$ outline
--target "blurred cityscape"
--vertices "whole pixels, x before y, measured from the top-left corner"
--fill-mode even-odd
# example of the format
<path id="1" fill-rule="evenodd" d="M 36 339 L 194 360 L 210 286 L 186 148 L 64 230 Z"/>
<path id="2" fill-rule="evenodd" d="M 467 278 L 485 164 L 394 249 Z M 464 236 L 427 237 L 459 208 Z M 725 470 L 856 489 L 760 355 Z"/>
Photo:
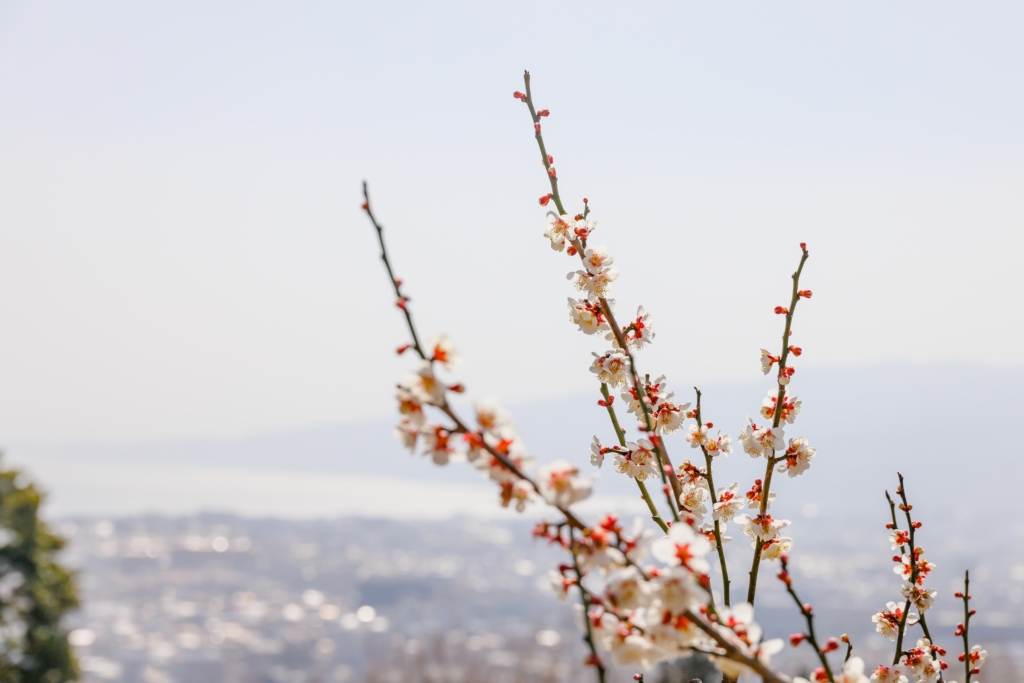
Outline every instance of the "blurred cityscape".
<path id="1" fill-rule="evenodd" d="M 340 683 L 430 681 L 589 681 L 572 604 L 555 600 L 546 573 L 563 559 L 556 550 L 530 542 L 529 524 L 458 519 L 446 522 L 399 522 L 351 518 L 319 521 L 256 520 L 223 514 L 170 518 L 147 516 L 112 519 L 63 518 L 56 525 L 70 542 L 64 559 L 80 572 L 83 606 L 69 624 L 87 682 L 164 683 Z M 897 594 L 899 582 L 891 570 L 887 543 L 854 538 L 836 539 L 819 528 L 822 537 L 805 539 L 793 560 L 798 589 L 818 610 L 820 634 L 835 635 L 848 631 L 858 652 L 870 662 L 891 657 L 891 644 L 874 634 L 869 615 Z M 1024 555 L 1018 538 L 996 556 L 972 559 L 973 591 L 979 613 L 972 632 L 991 654 L 985 681 L 1020 680 L 1024 667 Z M 769 580 L 758 600 L 758 620 L 772 637 L 804 630 L 786 596 Z M 941 575 L 939 603 L 931 620 L 954 658 L 959 646 L 950 635 L 958 616 L 951 594 L 955 567 Z M 806 652 L 787 649 L 781 659 L 793 670 L 807 667 Z M 956 562 L 954 534 L 948 534 L 942 560 Z M 609 680 L 631 680 L 632 671 L 621 671 Z"/>

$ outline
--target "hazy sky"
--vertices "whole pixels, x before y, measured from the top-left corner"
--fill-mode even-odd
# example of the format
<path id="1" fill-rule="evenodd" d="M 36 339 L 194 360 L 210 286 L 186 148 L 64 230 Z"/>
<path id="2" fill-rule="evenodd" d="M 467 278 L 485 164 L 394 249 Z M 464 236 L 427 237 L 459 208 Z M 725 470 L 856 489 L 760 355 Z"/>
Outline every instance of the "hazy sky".
<path id="1" fill-rule="evenodd" d="M 405 365 L 392 352 L 405 338 L 358 195 L 366 177 L 424 333 L 449 331 L 466 357 L 460 374 L 473 391 L 517 401 L 592 391 L 588 352 L 600 349 L 570 327 L 564 309 L 570 260 L 549 250 L 542 236 L 544 213 L 535 200 L 547 190 L 525 108 L 511 97 L 528 67 L 539 104 L 553 111 L 544 128 L 570 207 L 588 196 L 600 226 L 594 242 L 608 244 L 623 273 L 615 296 L 624 312 L 642 303 L 652 312 L 658 336 L 641 369 L 666 374 L 676 387 L 759 376 L 758 348 L 777 346 L 780 321 L 770 310 L 785 299 L 801 240 L 812 248 L 805 281 L 816 295 L 799 313 L 794 341 L 807 350 L 797 373 L 817 366 L 958 362 L 1020 367 L 1024 177 L 1024 5 L 1016 2 L 706 3 L 451 3 L 0 2 L 0 438 L 52 442 L 247 434 L 384 414 Z"/>

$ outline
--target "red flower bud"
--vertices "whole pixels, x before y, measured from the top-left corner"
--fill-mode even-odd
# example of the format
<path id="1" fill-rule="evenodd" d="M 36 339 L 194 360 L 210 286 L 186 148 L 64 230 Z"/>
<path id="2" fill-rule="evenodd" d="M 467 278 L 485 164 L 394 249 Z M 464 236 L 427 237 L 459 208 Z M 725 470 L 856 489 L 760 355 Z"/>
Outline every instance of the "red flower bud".
<path id="1" fill-rule="evenodd" d="M 575 256 L 578 252 L 578 251 L 575 246 L 569 246 L 567 250 L 568 255 L 571 256 Z"/>
<path id="2" fill-rule="evenodd" d="M 518 99 L 524 102 L 526 101 L 526 94 L 519 91 L 515 91 L 513 94 L 514 98 Z"/>
<path id="3" fill-rule="evenodd" d="M 788 308 L 784 307 L 780 305 L 775 307 L 774 312 L 781 315 L 784 314 L 788 314 L 789 312 Z"/>
<path id="4" fill-rule="evenodd" d="M 402 355 L 413 345 L 409 344 L 405 344 L 403 345 L 398 347 L 396 351 L 398 355 Z"/>
<path id="5" fill-rule="evenodd" d="M 802 290 L 798 291 L 798 296 L 804 298 L 808 298 L 808 299 L 812 297 L 812 291 L 808 289 L 809 290 Z"/>
<path id="6" fill-rule="evenodd" d="M 552 166 L 548 168 L 548 174 L 552 177 L 557 177 L 556 169 Z"/>
<path id="7" fill-rule="evenodd" d="M 546 117 L 550 115 L 550 114 L 549 110 L 545 109 L 540 109 L 542 110 L 537 111 L 537 116 L 540 117 Z"/>
<path id="8" fill-rule="evenodd" d="M 800 347 L 795 346 L 791 345 L 789 349 L 791 353 L 796 356 L 800 356 L 802 353 L 802 348 Z"/>
<path id="9" fill-rule="evenodd" d="M 406 311 L 407 309 L 406 303 L 406 299 L 400 297 L 397 302 L 396 304 L 401 310 Z"/>
<path id="10" fill-rule="evenodd" d="M 796 647 L 800 645 L 807 637 L 807 634 L 800 633 L 796 634 L 793 634 L 789 636 L 791 646 Z"/>
<path id="11" fill-rule="evenodd" d="M 554 163 L 553 156 L 549 154 L 550 155 L 547 155 L 548 164 L 552 164 Z"/>
<path id="12" fill-rule="evenodd" d="M 535 126 L 535 132 L 536 134 L 540 134 L 541 132 L 541 127 L 539 123 L 536 123 Z"/>

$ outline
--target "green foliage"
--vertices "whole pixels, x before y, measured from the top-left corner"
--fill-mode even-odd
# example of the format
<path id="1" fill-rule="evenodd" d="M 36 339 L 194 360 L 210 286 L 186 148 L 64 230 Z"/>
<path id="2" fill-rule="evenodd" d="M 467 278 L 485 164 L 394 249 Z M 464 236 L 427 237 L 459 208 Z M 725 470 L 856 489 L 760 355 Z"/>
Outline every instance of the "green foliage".
<path id="1" fill-rule="evenodd" d="M 37 517 L 42 495 L 19 471 L 0 467 L 0 681 L 7 683 L 60 683 L 77 679 L 78 671 L 73 652 L 61 623 L 62 617 L 78 604 L 74 576 L 57 562 L 55 555 L 65 544 Z"/>

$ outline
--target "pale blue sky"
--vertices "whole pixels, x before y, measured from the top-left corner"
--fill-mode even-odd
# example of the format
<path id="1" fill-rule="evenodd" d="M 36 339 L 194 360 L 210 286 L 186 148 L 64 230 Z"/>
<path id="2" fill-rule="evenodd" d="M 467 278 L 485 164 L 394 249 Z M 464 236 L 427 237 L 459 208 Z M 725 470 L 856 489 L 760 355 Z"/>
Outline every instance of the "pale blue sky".
<path id="1" fill-rule="evenodd" d="M 449 331 L 466 357 L 461 374 L 473 392 L 519 401 L 593 390 L 586 364 L 594 342 L 572 331 L 564 313 L 569 260 L 546 249 L 537 197 L 546 191 L 526 113 L 512 97 L 525 67 L 533 71 L 537 101 L 554 112 L 544 128 L 569 201 L 589 196 L 600 226 L 595 242 L 608 244 L 623 272 L 616 298 L 626 310 L 642 303 L 654 314 L 658 339 L 641 363 L 678 386 L 758 377 L 758 348 L 778 344 L 774 304 L 783 303 L 801 239 L 813 249 L 805 280 L 817 295 L 799 314 L 794 341 L 808 349 L 801 369 L 898 361 L 1020 367 L 1024 173 L 1023 5 L 1015 2 L 647 3 L 639 9 L 610 3 L 91 3 L 0 2 L 0 433 L 7 439 L 53 442 L 240 435 L 384 414 L 403 367 L 390 350 L 405 339 L 359 205 L 359 182 L 367 177 L 425 333 Z"/>

